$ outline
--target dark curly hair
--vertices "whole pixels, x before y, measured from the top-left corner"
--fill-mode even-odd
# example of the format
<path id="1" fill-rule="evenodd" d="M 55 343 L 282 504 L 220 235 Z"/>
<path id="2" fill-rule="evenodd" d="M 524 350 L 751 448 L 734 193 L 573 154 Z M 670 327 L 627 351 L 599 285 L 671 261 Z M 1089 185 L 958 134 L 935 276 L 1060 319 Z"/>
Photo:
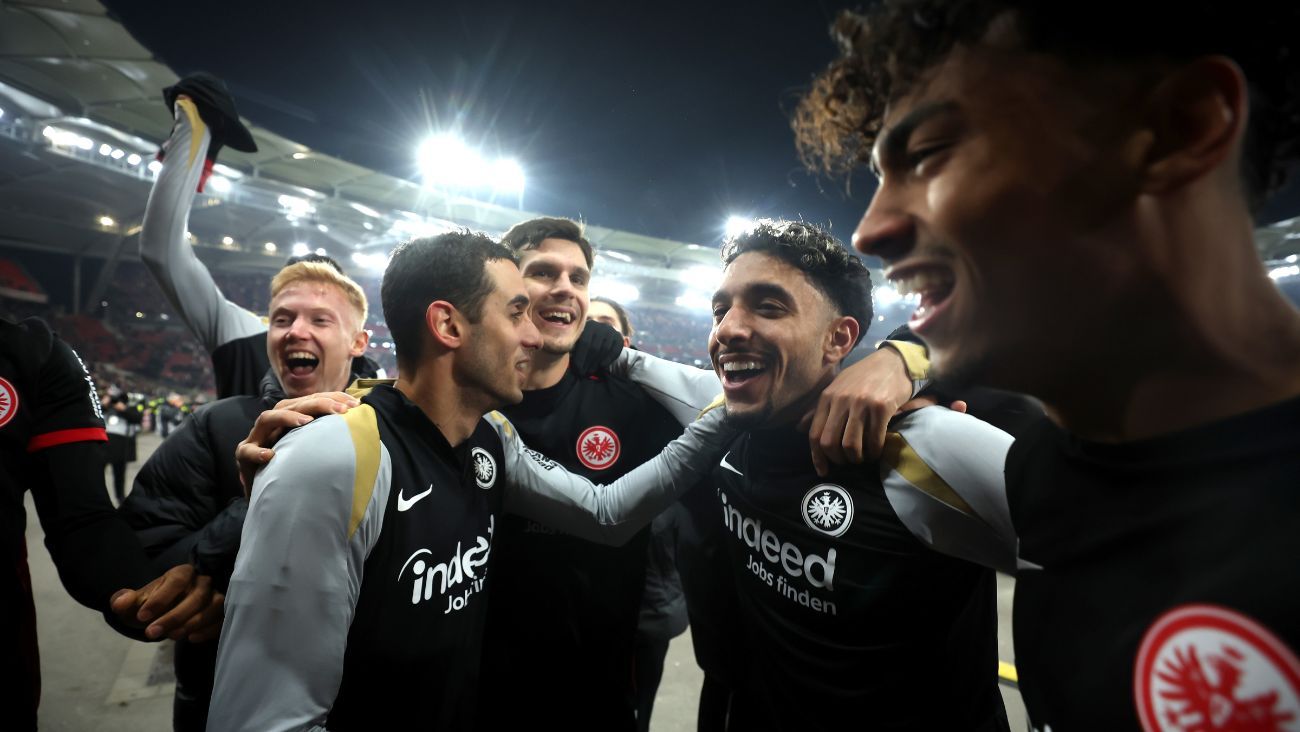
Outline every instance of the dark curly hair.
<path id="1" fill-rule="evenodd" d="M 956 45 L 977 44 L 995 20 L 1009 13 L 1027 51 L 1049 53 L 1079 64 L 1098 63 L 1119 64 L 1164 61 L 1184 61 L 1208 55 L 1225 55 L 1241 66 L 1248 81 L 1251 113 L 1246 132 L 1241 173 L 1248 202 L 1254 211 L 1283 184 L 1289 167 L 1300 157 L 1300 54 L 1294 46 L 1295 29 L 1300 26 L 1300 3 L 1226 2 L 1219 0 L 1094 0 L 1090 2 L 1045 2 L 1041 0 L 883 0 L 864 12 L 842 12 L 831 29 L 842 55 L 817 77 L 797 107 L 792 120 L 800 156 L 810 168 L 833 174 L 844 173 L 868 160 L 887 105 L 907 94 L 922 74 L 943 60 Z"/>
<path id="2" fill-rule="evenodd" d="M 725 268 L 741 255 L 750 252 L 762 252 L 776 257 L 803 271 L 813 286 L 831 301 L 839 313 L 855 318 L 860 326 L 855 346 L 866 333 L 873 316 L 870 273 L 862 262 L 829 233 L 811 224 L 795 221 L 759 219 L 746 230 L 726 238 L 719 253 Z"/>

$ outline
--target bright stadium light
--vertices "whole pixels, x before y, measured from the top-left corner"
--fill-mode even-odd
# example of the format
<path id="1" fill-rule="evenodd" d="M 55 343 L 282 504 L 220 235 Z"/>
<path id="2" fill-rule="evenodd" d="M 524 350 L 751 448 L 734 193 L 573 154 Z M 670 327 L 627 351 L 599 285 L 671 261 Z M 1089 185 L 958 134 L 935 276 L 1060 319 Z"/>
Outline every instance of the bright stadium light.
<path id="1" fill-rule="evenodd" d="M 317 224 L 318 230 L 323 233 L 329 233 L 329 227 L 325 224 Z"/>
<path id="2" fill-rule="evenodd" d="M 431 136 L 423 141 L 417 148 L 416 159 L 420 173 L 426 186 L 437 187 L 483 188 L 506 192 L 521 192 L 525 186 L 525 175 L 521 166 L 516 160 L 505 158 L 488 161 L 456 135 L 444 133 Z"/>
<path id="3" fill-rule="evenodd" d="M 388 261 L 388 255 L 380 252 L 370 253 L 354 252 L 351 256 L 352 261 L 359 266 L 376 271 L 382 271 L 387 267 Z"/>
<path id="4" fill-rule="evenodd" d="M 208 183 L 215 192 L 222 193 L 226 193 L 230 191 L 232 187 L 231 181 L 223 176 L 219 175 L 212 175 L 209 179 Z"/>
<path id="5" fill-rule="evenodd" d="M 292 250 L 292 256 L 303 256 L 309 253 L 308 245 L 302 242 L 298 242 L 293 245 Z"/>
<path id="6" fill-rule="evenodd" d="M 360 213 L 375 218 L 380 218 L 382 217 L 380 213 L 372 208 L 356 202 L 350 202 L 349 206 Z"/>
<path id="7" fill-rule="evenodd" d="M 901 301 L 902 297 L 898 291 L 891 285 L 885 284 L 874 288 L 872 295 L 877 306 L 882 307 L 887 307 Z"/>
<path id="8" fill-rule="evenodd" d="M 227 235 L 223 237 L 221 241 L 223 245 L 229 247 L 234 245 L 234 241 L 232 237 Z"/>
<path id="9" fill-rule="evenodd" d="M 280 206 L 286 211 L 286 215 L 296 218 L 304 218 L 316 212 L 316 207 L 307 200 L 303 198 L 285 194 L 281 194 L 277 200 Z"/>
<path id="10" fill-rule="evenodd" d="M 273 242 L 267 242 L 263 245 L 265 251 L 269 253 L 275 253 L 277 250 L 277 245 Z"/>
<path id="11" fill-rule="evenodd" d="M 126 153 L 123 150 L 115 148 L 110 154 L 110 157 L 115 160 L 118 160 L 124 157 Z"/>
<path id="12" fill-rule="evenodd" d="M 692 289 L 711 294 L 721 282 L 723 274 L 721 267 L 704 266 L 700 265 L 678 272 L 678 279 Z"/>
<path id="13" fill-rule="evenodd" d="M 590 297 L 606 297 L 622 304 L 627 304 L 639 300 L 640 296 L 639 288 L 632 284 L 620 280 L 596 278 L 590 284 L 589 293 Z"/>
<path id="14" fill-rule="evenodd" d="M 326 256 L 327 254 L 326 250 L 323 248 L 317 247 L 319 248 L 316 248 L 315 253 L 319 256 Z"/>
<path id="15" fill-rule="evenodd" d="M 108 228 L 115 226 L 115 220 L 108 216 L 102 216 L 98 218 L 98 223 L 102 226 Z"/>
<path id="16" fill-rule="evenodd" d="M 129 165 L 135 166 L 139 165 L 142 161 L 142 157 L 138 154 L 132 153 L 127 156 L 127 161 Z"/>
<path id="17" fill-rule="evenodd" d="M 102 143 L 98 149 L 98 153 L 103 156 L 109 156 L 113 150 L 112 146 L 106 143 Z"/>
<path id="18" fill-rule="evenodd" d="M 237 180 L 243 177 L 243 173 L 233 168 L 220 163 L 218 163 L 213 165 L 213 172 L 225 176 L 225 177 L 233 180 Z"/>
<path id="19" fill-rule="evenodd" d="M 147 169 L 152 173 L 157 174 L 162 168 L 162 163 L 157 160 L 153 160 L 148 164 Z"/>
<path id="20" fill-rule="evenodd" d="M 675 302 L 677 306 L 691 312 L 704 312 L 712 309 L 712 298 L 701 293 L 692 291 L 688 291 L 676 298 Z"/>
<path id="21" fill-rule="evenodd" d="M 732 238 L 741 235 L 753 227 L 754 223 L 752 219 L 745 217 L 733 215 L 728 218 L 725 227 L 725 234 L 727 238 Z"/>
<path id="22" fill-rule="evenodd" d="M 628 255 L 621 252 L 610 250 L 602 250 L 602 254 L 611 258 L 624 262 L 630 263 L 633 259 Z"/>

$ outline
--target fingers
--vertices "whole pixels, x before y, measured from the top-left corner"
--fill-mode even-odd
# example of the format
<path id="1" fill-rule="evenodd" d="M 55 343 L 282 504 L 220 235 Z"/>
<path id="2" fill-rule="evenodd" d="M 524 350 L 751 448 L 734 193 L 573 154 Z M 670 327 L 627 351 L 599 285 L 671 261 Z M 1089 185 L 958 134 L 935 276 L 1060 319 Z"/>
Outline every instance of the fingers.
<path id="1" fill-rule="evenodd" d="M 212 601 L 211 579 L 206 576 L 198 576 L 182 599 L 165 614 L 146 628 L 145 635 L 152 640 L 165 636 L 174 640 L 178 640 L 186 635 L 185 626 L 195 616 L 201 613 Z"/>
<path id="2" fill-rule="evenodd" d="M 949 405 L 949 409 L 956 412 L 963 413 L 967 413 L 968 409 L 968 405 L 966 401 L 960 400 L 956 400 Z"/>
<path id="3" fill-rule="evenodd" d="M 306 396 L 282 400 L 276 405 L 275 410 L 289 410 L 314 416 L 320 416 L 333 413 L 343 413 L 356 406 L 360 403 L 356 398 L 343 392 L 324 392 Z"/>
<path id="4" fill-rule="evenodd" d="M 148 623 L 172 606 L 189 588 L 194 580 L 195 570 L 190 564 L 183 564 L 172 568 L 163 575 L 140 590 L 138 599 L 141 604 L 136 618 L 139 622 Z"/>
<path id="5" fill-rule="evenodd" d="M 211 601 L 205 609 L 185 624 L 184 633 L 187 640 L 196 643 L 214 639 L 219 635 L 224 617 L 224 595 L 220 593 L 213 593 Z"/>
<path id="6" fill-rule="evenodd" d="M 830 463 L 821 444 L 821 436 L 829 419 L 832 401 L 827 394 L 823 393 L 813 411 L 808 432 L 812 462 L 818 475 L 823 477 L 828 474 Z"/>

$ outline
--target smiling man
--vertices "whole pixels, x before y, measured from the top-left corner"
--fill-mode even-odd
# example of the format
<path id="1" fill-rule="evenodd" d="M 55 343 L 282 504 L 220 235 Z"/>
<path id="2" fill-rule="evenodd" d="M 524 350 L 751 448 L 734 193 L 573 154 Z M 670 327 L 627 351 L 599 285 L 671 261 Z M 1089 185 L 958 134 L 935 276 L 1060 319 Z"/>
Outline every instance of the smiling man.
<path id="1" fill-rule="evenodd" d="M 844 54 L 816 81 L 796 120 L 807 157 L 840 168 L 872 160 L 881 183 L 855 235 L 858 249 L 885 259 L 891 279 L 922 298 L 913 322 L 942 372 L 1040 397 L 1054 418 L 1021 433 L 1007 460 L 1008 495 L 1023 567 L 1017 582 L 1014 628 L 1021 688 L 1032 724 L 1042 730 L 1285 729 L 1300 713 L 1300 584 L 1287 558 L 1300 555 L 1300 317 L 1269 279 L 1253 243 L 1253 216 L 1300 156 L 1300 58 L 1292 31 L 1300 19 L 1296 4 L 928 2 L 883 2 L 867 16 L 844 15 L 836 26 Z"/>
<path id="2" fill-rule="evenodd" d="M 1009 436 L 968 416 L 937 407 L 912 411 L 892 422 L 881 461 L 835 467 L 819 477 L 798 425 L 833 380 L 872 319 L 869 275 L 863 264 L 824 231 L 800 222 L 761 221 L 723 246 L 724 278 L 713 299 L 713 328 L 708 347 L 732 423 L 745 428 L 711 472 L 712 503 L 699 518 L 719 530 L 707 542 L 721 553 L 712 560 L 713 587 L 687 583 L 687 603 L 729 607 L 730 615 L 701 626 L 721 635 L 703 639 L 724 662 L 732 695 L 727 730 L 833 730 L 855 728 L 926 730 L 1006 730 L 1007 723 L 997 687 L 996 616 L 992 571 L 950 556 L 957 551 L 988 566 L 1008 568 L 1015 554 L 1006 523 L 987 524 L 960 496 L 999 481 Z"/>
<path id="3" fill-rule="evenodd" d="M 230 456 L 260 413 L 287 397 L 298 397 L 318 392 L 341 391 L 356 377 L 351 370 L 367 347 L 368 337 L 364 327 L 368 304 L 360 286 L 323 262 L 299 262 L 282 269 L 272 281 L 269 324 L 264 347 L 271 368 L 263 375 L 260 396 L 237 396 L 219 400 L 201 409 L 165 440 L 140 470 L 132 492 L 120 509 L 159 568 L 192 561 L 222 592 L 226 591 L 248 503 Z M 200 643 L 178 642 L 175 651 L 176 690 L 173 725 L 179 731 L 204 730 L 212 685 L 217 643 L 215 639 Z"/>
<path id="4" fill-rule="evenodd" d="M 523 445 L 508 420 L 488 410 L 521 401 L 532 357 L 542 340 L 529 314 L 530 299 L 511 250 L 479 234 L 460 232 L 404 243 L 393 254 L 382 284 L 384 311 L 397 348 L 401 377 L 393 384 L 376 384 L 348 414 L 326 416 L 288 434 L 256 481 L 228 599 L 209 729 L 470 729 L 474 722 L 488 590 L 495 585 L 498 518 L 507 510 L 589 541 L 624 543 L 708 470 L 726 437 L 718 413 L 700 420 L 653 460 L 608 485 L 597 486 Z M 573 695 L 590 704 L 605 703 L 576 680 Z M 517 700 L 486 682 L 490 700 Z M 552 601 L 534 596 L 533 606 Z"/>

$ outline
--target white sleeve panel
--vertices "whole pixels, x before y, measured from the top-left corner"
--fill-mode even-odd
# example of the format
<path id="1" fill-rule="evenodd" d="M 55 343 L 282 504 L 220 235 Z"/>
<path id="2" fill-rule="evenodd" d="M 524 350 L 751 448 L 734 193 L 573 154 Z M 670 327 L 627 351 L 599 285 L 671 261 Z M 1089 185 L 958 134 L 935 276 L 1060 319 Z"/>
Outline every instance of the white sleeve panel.
<path id="1" fill-rule="evenodd" d="M 489 414 L 489 420 L 496 428 L 502 439 L 506 464 L 504 474 L 507 481 L 505 507 L 507 511 L 525 516 L 584 539 L 620 546 L 710 472 L 735 432 L 724 425 L 723 409 L 715 409 L 692 423 L 683 435 L 667 445 L 660 454 L 607 486 L 594 484 L 585 478 L 568 472 L 561 465 L 524 445 L 510 423 L 497 413 Z"/>
<path id="2" fill-rule="evenodd" d="M 623 376 L 640 386 L 658 403 L 666 409 L 684 426 L 690 424 L 723 391 L 714 371 L 700 369 L 659 358 L 630 348 L 624 348 L 620 357 L 611 364 L 608 370 L 613 374 Z"/>
<path id="3" fill-rule="evenodd" d="M 215 732 L 323 729 L 342 679 L 347 637 L 360 590 L 365 560 L 379 538 L 391 480 L 391 460 L 381 447 L 378 472 L 361 520 L 351 538 L 347 535 L 353 507 L 357 456 L 347 424 L 341 416 L 322 417 L 288 434 L 276 447 L 276 457 L 256 478 L 225 608 L 226 616 L 221 635 L 208 729 Z"/>
<path id="4" fill-rule="evenodd" d="M 1017 540 L 1011 523 L 1005 488 L 1005 460 L 1013 438 L 1006 433 L 973 417 L 936 406 L 918 410 L 894 421 L 880 466 L 886 495 L 901 521 L 918 539 L 938 551 L 1010 573 L 1015 572 Z"/>
<path id="5" fill-rule="evenodd" d="M 169 301 L 178 311 L 193 333 L 210 353 L 226 342 L 265 331 L 266 327 L 259 316 L 225 299 L 206 267 L 197 257 L 187 239 L 188 221 L 210 141 L 210 133 L 191 102 L 179 99 L 175 106 L 176 123 L 167 145 L 167 154 L 150 193 L 140 234 L 140 255 Z"/>

